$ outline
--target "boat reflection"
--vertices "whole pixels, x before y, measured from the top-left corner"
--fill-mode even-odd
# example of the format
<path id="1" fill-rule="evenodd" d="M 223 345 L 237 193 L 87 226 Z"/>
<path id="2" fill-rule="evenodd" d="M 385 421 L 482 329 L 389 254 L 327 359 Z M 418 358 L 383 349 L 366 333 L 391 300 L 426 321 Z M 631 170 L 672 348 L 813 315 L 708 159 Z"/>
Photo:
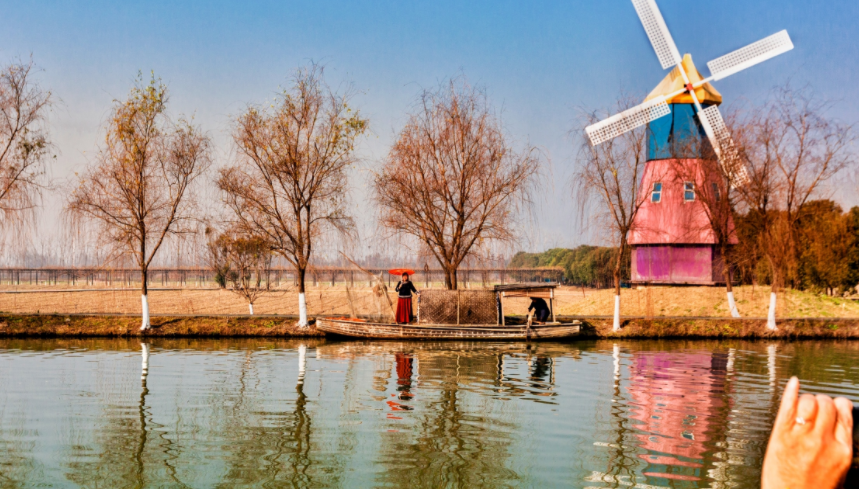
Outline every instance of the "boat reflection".
<path id="1" fill-rule="evenodd" d="M 382 435 L 378 461 L 386 468 L 378 477 L 376 484 L 400 487 L 443 487 L 507 486 L 520 479 L 520 475 L 508 467 L 515 464 L 516 433 L 523 429 L 512 416 L 502 416 L 501 412 L 516 406 L 505 402 L 515 397 L 547 403 L 547 398 L 554 396 L 555 358 L 560 356 L 579 357 L 579 350 L 567 344 L 495 344 L 483 342 L 426 342 L 332 343 L 319 346 L 318 355 L 323 359 L 350 361 L 357 358 L 377 357 L 379 370 L 372 376 L 377 382 L 387 380 L 387 387 L 378 384 L 376 390 L 387 393 L 384 399 L 388 424 Z"/>

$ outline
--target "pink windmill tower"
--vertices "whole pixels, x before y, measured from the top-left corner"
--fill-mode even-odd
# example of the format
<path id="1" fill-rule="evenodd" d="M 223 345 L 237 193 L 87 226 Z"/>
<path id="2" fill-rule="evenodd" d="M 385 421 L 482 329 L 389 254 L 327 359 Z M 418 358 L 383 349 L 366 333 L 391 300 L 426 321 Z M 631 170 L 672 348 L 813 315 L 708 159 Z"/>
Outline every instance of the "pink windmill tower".
<path id="1" fill-rule="evenodd" d="M 672 70 L 641 104 L 587 127 L 586 133 L 594 146 L 646 124 L 648 156 L 638 194 L 644 200 L 633 223 L 629 238 L 632 249 L 632 281 L 642 283 L 681 284 L 716 284 L 725 282 L 715 235 L 700 197 L 703 190 L 716 198 L 724 194 L 724 181 L 735 188 L 746 184 L 749 178 L 746 168 L 740 161 L 718 107 L 723 97 L 709 84 L 793 49 L 793 44 L 784 30 L 707 63 L 711 75 L 704 79 L 695 67 L 690 55 L 681 56 L 654 0 L 631 0 L 663 68 Z M 707 165 L 714 155 L 718 160 L 717 172 L 707 171 L 715 165 Z M 732 312 L 737 311 L 730 293 L 728 297 Z"/>

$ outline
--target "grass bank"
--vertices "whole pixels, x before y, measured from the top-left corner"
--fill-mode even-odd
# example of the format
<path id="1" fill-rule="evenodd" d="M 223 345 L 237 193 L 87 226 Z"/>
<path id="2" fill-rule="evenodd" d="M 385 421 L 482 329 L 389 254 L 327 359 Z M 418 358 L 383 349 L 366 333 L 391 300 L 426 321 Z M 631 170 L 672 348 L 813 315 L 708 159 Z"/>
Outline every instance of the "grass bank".
<path id="1" fill-rule="evenodd" d="M 264 316 L 157 316 L 151 318 L 152 329 L 143 334 L 139 330 L 141 320 L 139 316 L 125 315 L 24 315 L 0 314 L 0 337 L 31 336 L 58 337 L 129 337 L 133 336 L 160 337 L 320 337 L 325 335 L 312 327 L 303 330 L 296 327 L 296 321 L 291 318 Z"/>
<path id="2" fill-rule="evenodd" d="M 580 317 L 584 324 L 582 331 L 584 336 L 598 338 L 731 338 L 758 339 L 859 339 L 859 318 L 793 318 L 778 320 L 777 331 L 769 331 L 766 326 L 766 318 L 743 318 L 739 319 L 712 317 L 706 318 L 627 318 L 621 322 L 621 332 L 612 332 L 612 317 Z"/>
<path id="3" fill-rule="evenodd" d="M 294 317 L 272 316 L 157 316 L 152 318 L 152 329 L 144 334 L 139 332 L 140 318 L 135 315 L 46 315 L 0 314 L 0 337 L 187 337 L 191 338 L 242 337 L 298 337 L 305 338 L 326 336 L 314 328 L 298 329 Z M 859 318 L 796 318 L 779 320 L 776 332 L 766 330 L 766 320 L 762 318 L 735 319 L 718 317 L 624 318 L 620 332 L 612 332 L 612 318 L 603 316 L 561 316 L 559 320 L 577 319 L 583 321 L 582 337 L 587 338 L 694 338 L 799 339 L 859 339 Z"/>

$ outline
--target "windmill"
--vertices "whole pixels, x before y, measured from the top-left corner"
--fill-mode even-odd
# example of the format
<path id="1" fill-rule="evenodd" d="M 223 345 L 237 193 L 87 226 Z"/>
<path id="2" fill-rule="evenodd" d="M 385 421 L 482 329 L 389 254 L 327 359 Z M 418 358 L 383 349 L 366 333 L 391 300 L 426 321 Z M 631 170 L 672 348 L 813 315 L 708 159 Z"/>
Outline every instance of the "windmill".
<path id="1" fill-rule="evenodd" d="M 793 49 L 793 45 L 787 31 L 783 30 L 707 63 L 711 76 L 692 83 L 669 30 L 654 0 L 631 0 L 634 6 L 663 69 L 677 67 L 684 83 L 683 88 L 671 93 L 659 95 L 641 104 L 587 127 L 586 133 L 594 146 L 672 113 L 667 101 L 686 92 L 691 96 L 698 119 L 718 158 L 726 175 L 733 186 L 743 186 L 749 179 L 747 169 L 739 161 L 730 134 L 716 104 L 703 109 L 695 90 L 712 81 L 718 81 Z"/>
<path id="2" fill-rule="evenodd" d="M 718 107 L 723 98 L 710 83 L 722 79 L 793 49 L 791 39 L 784 30 L 707 63 L 711 75 L 705 78 L 695 69 L 690 55 L 681 56 L 654 0 L 631 0 L 663 68 L 672 70 L 641 104 L 587 127 L 586 134 L 594 147 L 647 124 L 647 157 L 640 183 L 641 204 L 634 217 L 627 242 L 631 247 L 631 282 L 648 284 L 684 284 L 707 285 L 726 284 L 728 302 L 732 316 L 739 317 L 730 286 L 730 271 L 724 268 L 723 245 L 731 246 L 738 243 L 730 213 L 726 218 L 727 238 L 721 229 L 716 233 L 701 197 L 709 195 L 708 205 L 718 201 L 728 186 L 739 189 L 750 181 L 748 170 L 741 161 Z M 707 139 L 718 160 L 718 171 L 708 173 L 710 166 L 706 161 L 713 154 L 705 151 Z M 619 296 L 615 296 L 615 329 L 619 329 Z"/>

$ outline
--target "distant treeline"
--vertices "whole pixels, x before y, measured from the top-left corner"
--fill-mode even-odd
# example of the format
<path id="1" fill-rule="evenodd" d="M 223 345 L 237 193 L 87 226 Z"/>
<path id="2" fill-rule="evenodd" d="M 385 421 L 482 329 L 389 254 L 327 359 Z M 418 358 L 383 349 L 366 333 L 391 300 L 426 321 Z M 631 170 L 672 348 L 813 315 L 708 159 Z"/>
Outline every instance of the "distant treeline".
<path id="1" fill-rule="evenodd" d="M 533 253 L 519 252 L 512 259 L 508 268 L 560 267 L 564 269 L 565 280 L 570 284 L 601 288 L 611 287 L 613 283 L 613 276 L 614 262 L 616 258 L 617 248 L 582 245 L 574 249 L 554 248 L 542 253 Z M 629 280 L 629 257 L 624 257 L 622 271 L 622 280 Z"/>
<path id="2" fill-rule="evenodd" d="M 784 283 L 787 287 L 839 295 L 854 292 L 859 280 L 859 207 L 854 207 L 845 213 L 838 204 L 830 200 L 815 200 L 805 204 L 801 209 L 795 238 L 797 259 L 788 267 L 789 273 Z M 574 249 L 556 248 L 540 253 L 518 252 L 507 266 L 511 268 L 528 267 L 563 267 L 567 283 L 601 288 L 612 286 L 612 271 L 617 248 L 582 245 Z M 735 264 L 734 283 L 769 285 L 772 279 L 771 266 L 764 252 L 768 242 L 763 232 L 765 220 L 774 217 L 748 213 L 734 215 L 739 244 L 734 248 L 732 260 Z M 622 280 L 629 280 L 630 257 L 623 258 Z"/>
<path id="3" fill-rule="evenodd" d="M 859 282 L 859 207 L 854 207 L 845 213 L 837 203 L 830 200 L 813 200 L 803 205 L 798 213 L 796 230 L 792 241 L 796 247 L 793 253 L 785 253 L 786 256 L 795 256 L 786 266 L 785 286 L 793 288 L 840 295 L 847 293 L 855 293 L 855 288 Z M 768 239 L 763 231 L 765 220 L 774 218 L 775 211 L 766 216 L 750 213 L 734 216 L 739 241 L 739 245 L 734 249 L 737 276 L 735 282 L 745 283 L 770 284 L 772 277 L 771 266 L 763 249 L 768 245 Z"/>

